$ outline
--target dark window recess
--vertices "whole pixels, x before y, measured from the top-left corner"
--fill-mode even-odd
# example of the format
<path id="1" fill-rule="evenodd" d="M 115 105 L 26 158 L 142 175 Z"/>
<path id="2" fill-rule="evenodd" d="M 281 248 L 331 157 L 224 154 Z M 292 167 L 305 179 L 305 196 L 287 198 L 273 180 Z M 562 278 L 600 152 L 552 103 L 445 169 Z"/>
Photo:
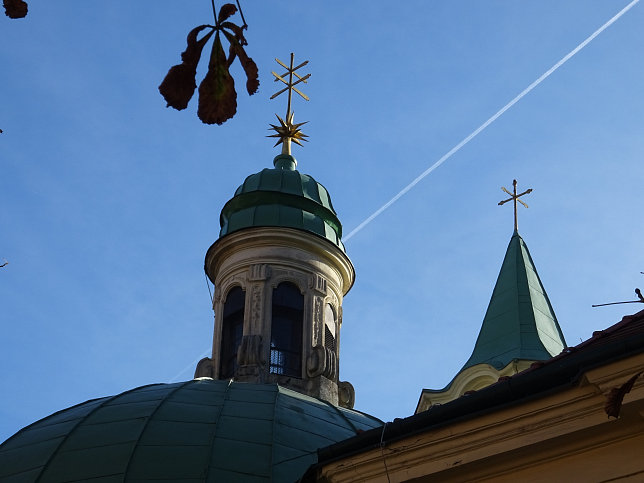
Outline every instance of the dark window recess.
<path id="1" fill-rule="evenodd" d="M 230 378 L 234 376 L 235 369 L 237 368 L 237 352 L 242 339 L 243 331 L 245 296 L 245 292 L 239 287 L 234 287 L 228 294 L 224 305 L 220 357 L 220 378 Z"/>
<path id="2" fill-rule="evenodd" d="M 290 283 L 282 283 L 273 291 L 272 304 L 272 313 L 270 353 L 270 373 L 301 378 L 302 353 L 302 334 L 304 298 L 297 287 Z"/>
<path id="3" fill-rule="evenodd" d="M 325 347 L 335 353 L 336 349 L 335 339 L 331 331 L 328 326 L 329 325 L 325 325 L 325 334 L 324 343 Z"/>

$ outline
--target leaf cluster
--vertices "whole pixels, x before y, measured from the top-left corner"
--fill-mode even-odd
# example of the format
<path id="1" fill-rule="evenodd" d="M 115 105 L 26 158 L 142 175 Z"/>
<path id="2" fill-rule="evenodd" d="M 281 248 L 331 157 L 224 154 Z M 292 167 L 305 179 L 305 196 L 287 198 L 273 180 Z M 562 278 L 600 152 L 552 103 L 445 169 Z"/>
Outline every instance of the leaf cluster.
<path id="1" fill-rule="evenodd" d="M 198 117 L 203 123 L 220 125 L 235 115 L 237 107 L 237 95 L 229 68 L 235 59 L 239 59 L 247 78 L 246 89 L 249 95 L 256 93 L 259 86 L 258 69 L 255 63 L 246 53 L 244 47 L 247 43 L 243 32 L 247 25 L 240 27 L 228 19 L 238 11 L 234 4 L 224 4 L 215 18 L 216 25 L 201 25 L 191 30 L 187 37 L 187 48 L 181 55 L 182 63 L 171 67 L 159 87 L 159 91 L 166 101 L 168 106 L 180 110 L 185 109 L 193 95 L 196 87 L 196 73 L 203 49 L 210 38 L 214 36 L 207 72 L 199 86 Z M 222 45 L 222 35 L 229 44 L 227 56 Z"/>
<path id="2" fill-rule="evenodd" d="M 12 19 L 25 18 L 28 12 L 28 5 L 25 1 L 21 0 L 3 0 L 3 5 L 5 9 L 5 15 Z"/>

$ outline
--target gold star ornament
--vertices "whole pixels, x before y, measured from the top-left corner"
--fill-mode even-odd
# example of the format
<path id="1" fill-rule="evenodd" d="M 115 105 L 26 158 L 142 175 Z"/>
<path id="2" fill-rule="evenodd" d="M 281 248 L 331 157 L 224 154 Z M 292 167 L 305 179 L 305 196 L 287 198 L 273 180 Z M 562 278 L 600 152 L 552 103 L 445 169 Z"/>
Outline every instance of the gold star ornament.
<path id="1" fill-rule="evenodd" d="M 291 140 L 302 147 L 301 141 L 309 141 L 304 138 L 309 137 L 301 131 L 300 127 L 308 122 L 304 122 L 295 124 L 293 122 L 294 113 L 290 112 L 287 117 L 286 121 L 278 115 L 276 115 L 280 125 L 270 124 L 272 130 L 273 130 L 277 133 L 267 136 L 270 137 L 279 138 L 275 145 L 277 146 L 282 143 L 284 149 L 288 146 L 290 154 L 290 142 Z"/>
<path id="2" fill-rule="evenodd" d="M 274 99 L 284 92 L 288 92 L 288 100 L 285 120 L 276 114 L 278 120 L 280 125 L 276 125 L 270 124 L 271 128 L 276 134 L 269 135 L 268 137 L 278 138 L 275 147 L 282 143 L 282 154 L 291 154 L 291 140 L 302 147 L 301 141 L 308 141 L 305 134 L 300 129 L 306 122 L 298 123 L 294 123 L 294 114 L 291 109 L 292 97 L 292 93 L 295 92 L 308 102 L 309 97 L 294 86 L 302 83 L 306 84 L 310 74 L 301 76 L 295 71 L 307 65 L 309 61 L 305 61 L 294 67 L 294 54 L 290 53 L 290 64 L 288 65 L 276 58 L 277 63 L 287 71 L 280 75 L 273 71 L 272 73 L 275 78 L 275 82 L 281 82 L 286 86 L 274 94 L 270 99 Z"/>

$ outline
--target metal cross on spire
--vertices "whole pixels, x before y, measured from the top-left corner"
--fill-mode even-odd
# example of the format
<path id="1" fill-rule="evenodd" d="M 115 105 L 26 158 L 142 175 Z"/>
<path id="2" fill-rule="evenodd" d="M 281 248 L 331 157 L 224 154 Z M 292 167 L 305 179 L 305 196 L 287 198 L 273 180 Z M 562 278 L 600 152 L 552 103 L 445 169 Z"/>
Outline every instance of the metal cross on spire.
<path id="1" fill-rule="evenodd" d="M 522 196 L 530 193 L 534 190 L 529 189 L 517 195 L 517 181 L 516 178 L 513 182 L 513 192 L 508 191 L 505 187 L 500 188 L 505 192 L 511 196 L 511 197 L 505 200 L 499 202 L 498 205 L 500 206 L 510 201 L 514 201 L 514 228 L 515 232 L 518 232 L 517 201 L 527 208 L 529 207 L 526 203 L 519 199 Z"/>
<path id="2" fill-rule="evenodd" d="M 306 83 L 311 74 L 301 76 L 295 71 L 308 64 L 309 61 L 305 61 L 294 67 L 294 54 L 290 53 L 290 66 L 288 66 L 276 57 L 275 61 L 287 70 L 281 76 L 272 70 L 275 82 L 279 81 L 287 85 L 269 98 L 274 99 L 283 93 L 288 91 L 288 100 L 285 120 L 276 114 L 280 124 L 279 126 L 271 124 L 271 128 L 277 133 L 267 136 L 278 138 L 276 146 L 282 143 L 282 154 L 291 154 L 291 140 L 301 146 L 301 141 L 305 141 L 308 136 L 301 132 L 300 127 L 307 122 L 293 123 L 294 114 L 291 109 L 292 97 L 292 92 L 294 91 L 308 102 L 308 97 L 298 89 L 295 86 L 301 83 Z"/>

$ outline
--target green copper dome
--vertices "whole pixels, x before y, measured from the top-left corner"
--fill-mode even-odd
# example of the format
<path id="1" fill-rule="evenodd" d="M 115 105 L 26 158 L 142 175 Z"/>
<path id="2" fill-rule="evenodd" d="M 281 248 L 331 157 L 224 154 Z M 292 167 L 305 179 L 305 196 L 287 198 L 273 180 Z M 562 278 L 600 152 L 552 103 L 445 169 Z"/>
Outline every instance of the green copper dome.
<path id="1" fill-rule="evenodd" d="M 58 412 L 24 428 L 0 446 L 0 482 L 71 482 L 84 481 L 117 482 L 127 481 L 236 482 L 296 482 L 311 464 L 317 462 L 317 449 L 353 436 L 359 432 L 381 426 L 381 421 L 362 413 L 333 406 L 323 401 L 300 394 L 274 384 L 256 384 L 202 379 L 180 383 L 143 386 L 115 396 L 91 400 Z"/>
<path id="2" fill-rule="evenodd" d="M 344 251 L 344 247 L 341 240 L 342 226 L 332 205 L 328 191 L 311 177 L 295 170 L 296 161 L 291 155 L 281 154 L 274 159 L 274 169 L 265 169 L 258 173 L 248 176 L 242 185 L 237 189 L 233 198 L 223 207 L 220 217 L 221 230 L 220 237 L 246 228 L 257 227 L 282 227 L 298 229 L 323 237 Z"/>

